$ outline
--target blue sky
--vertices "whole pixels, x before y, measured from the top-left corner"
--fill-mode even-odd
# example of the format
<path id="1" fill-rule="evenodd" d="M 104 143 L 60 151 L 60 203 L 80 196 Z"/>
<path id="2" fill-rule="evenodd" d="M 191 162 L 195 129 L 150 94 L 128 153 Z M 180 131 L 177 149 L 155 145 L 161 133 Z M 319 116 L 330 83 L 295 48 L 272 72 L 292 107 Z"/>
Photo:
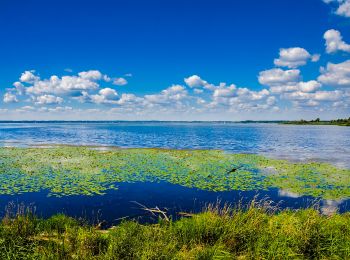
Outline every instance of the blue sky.
<path id="1" fill-rule="evenodd" d="M 253 1 L 203 0 L 136 1 L 76 0 L 28 1 L 0 0 L 0 70 L 0 119 L 116 119 L 139 120 L 157 119 L 166 120 L 207 120 L 284 119 L 349 117 L 350 111 L 350 0 L 308 0 L 304 1 L 280 0 Z"/>

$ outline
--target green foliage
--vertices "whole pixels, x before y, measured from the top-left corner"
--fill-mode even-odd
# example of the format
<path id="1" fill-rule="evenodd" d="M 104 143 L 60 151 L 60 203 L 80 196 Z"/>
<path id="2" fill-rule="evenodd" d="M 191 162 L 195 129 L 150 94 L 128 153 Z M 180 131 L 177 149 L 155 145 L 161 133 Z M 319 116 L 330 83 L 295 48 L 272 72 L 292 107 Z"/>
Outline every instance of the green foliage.
<path id="1" fill-rule="evenodd" d="M 302 119 L 298 121 L 286 121 L 282 122 L 282 124 L 286 124 L 303 125 L 331 125 L 346 126 L 350 126 L 350 117 L 348 118 L 331 120 L 329 121 L 320 120 L 320 118 L 317 118 L 314 120 L 307 121 Z"/>
<path id="2" fill-rule="evenodd" d="M 177 150 L 155 149 L 113 149 L 102 151 L 86 147 L 59 146 L 54 148 L 0 148 L 0 194 L 15 194 L 47 190 L 49 196 L 90 195 L 102 195 L 109 189 L 117 189 L 117 182 L 159 182 L 163 181 L 192 188 L 214 191 L 245 190 L 265 190 L 272 187 L 295 193 L 328 199 L 340 199 L 350 197 L 350 170 L 337 168 L 329 164 L 323 163 L 293 163 L 283 160 L 268 159 L 262 156 L 250 154 L 229 154 L 222 151 L 210 150 Z"/>
<path id="3" fill-rule="evenodd" d="M 27 217 L 18 215 L 12 219 L 8 219 L 0 224 L 0 259 L 7 259 L 233 259 L 237 258 L 248 259 L 350 259 L 350 214 L 336 214 L 328 217 L 321 215 L 315 209 L 310 209 L 294 211 L 286 210 L 277 213 L 268 211 L 263 207 L 253 205 L 245 209 L 230 209 L 220 210 L 216 208 L 207 209 L 205 212 L 175 221 L 166 222 L 150 225 L 143 225 L 133 221 L 127 221 L 107 230 L 96 230 L 93 226 L 81 225 L 76 221 L 63 215 L 55 216 L 46 220 L 37 218 L 31 215 L 26 222 L 21 222 Z M 22 229 L 25 224 L 30 232 L 21 232 L 17 226 L 20 222 Z"/>

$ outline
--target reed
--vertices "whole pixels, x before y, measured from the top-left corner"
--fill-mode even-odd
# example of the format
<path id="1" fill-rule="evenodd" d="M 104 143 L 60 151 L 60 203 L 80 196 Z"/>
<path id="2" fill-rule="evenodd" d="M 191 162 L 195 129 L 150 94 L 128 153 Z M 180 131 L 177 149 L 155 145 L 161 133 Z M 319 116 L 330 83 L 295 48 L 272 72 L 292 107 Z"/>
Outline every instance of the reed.
<path id="1" fill-rule="evenodd" d="M 350 213 L 328 215 L 321 215 L 317 209 L 313 208 L 301 210 L 279 210 L 266 200 L 258 202 L 253 201 L 250 205 L 245 207 L 241 206 L 233 207 L 229 206 L 209 205 L 200 214 L 187 214 L 187 216 L 175 221 L 168 217 L 162 217 L 157 224 L 141 224 L 135 221 L 124 221 L 117 225 L 106 230 L 100 230 L 96 227 L 63 215 L 55 215 L 48 219 L 38 218 L 29 211 L 22 211 L 5 217 L 0 224 L 0 259 L 7 259 L 217 259 L 230 259 L 234 258 L 249 259 L 348 259 L 350 255 Z M 161 215 L 165 214 L 162 210 Z"/>

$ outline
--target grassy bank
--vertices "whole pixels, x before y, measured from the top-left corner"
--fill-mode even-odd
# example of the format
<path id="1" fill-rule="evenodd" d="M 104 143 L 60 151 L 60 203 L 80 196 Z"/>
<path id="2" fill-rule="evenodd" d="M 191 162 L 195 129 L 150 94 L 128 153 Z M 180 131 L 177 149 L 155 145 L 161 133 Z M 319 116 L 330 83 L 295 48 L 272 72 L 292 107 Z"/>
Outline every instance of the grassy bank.
<path id="1" fill-rule="evenodd" d="M 210 208 L 199 214 L 173 222 L 162 220 L 159 224 L 143 225 L 133 221 L 127 221 L 107 230 L 98 230 L 92 226 L 84 225 L 73 219 L 62 215 L 57 215 L 45 220 L 37 218 L 30 214 L 18 214 L 14 216 L 4 218 L 0 226 L 0 259 L 154 259 L 230 259 L 234 258 L 245 259 L 302 259 L 319 258 L 346 259 L 350 257 L 350 214 L 336 214 L 328 217 L 320 215 L 317 210 L 311 209 L 292 211 L 284 211 L 277 213 L 253 204 L 245 210 L 224 208 L 225 209 Z"/>

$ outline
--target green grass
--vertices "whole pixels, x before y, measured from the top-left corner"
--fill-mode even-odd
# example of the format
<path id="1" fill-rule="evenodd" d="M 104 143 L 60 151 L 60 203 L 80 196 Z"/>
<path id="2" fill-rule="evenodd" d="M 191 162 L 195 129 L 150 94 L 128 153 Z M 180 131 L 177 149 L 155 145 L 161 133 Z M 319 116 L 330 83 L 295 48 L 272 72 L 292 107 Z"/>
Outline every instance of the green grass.
<path id="1" fill-rule="evenodd" d="M 327 217 L 320 215 L 316 209 L 308 209 L 295 211 L 285 210 L 277 213 L 259 205 L 252 203 L 248 208 L 240 209 L 209 207 L 202 213 L 175 221 L 169 221 L 160 220 L 158 224 L 140 224 L 134 221 L 126 221 L 107 230 L 100 230 L 63 215 L 56 215 L 48 219 L 40 219 L 31 214 L 17 214 L 3 219 L 0 225 L 0 259 L 346 259 L 350 258 L 350 213 L 336 214 Z"/>
<path id="2" fill-rule="evenodd" d="M 253 154 L 229 154 L 222 151 L 212 150 L 178 150 L 156 149 L 122 149 L 112 148 L 106 151 L 95 150 L 90 147 L 59 146 L 50 148 L 0 148 L 0 194 L 18 194 L 27 192 L 48 191 L 48 196 L 93 195 L 102 195 L 110 189 L 117 189 L 120 182 L 167 182 L 193 188 L 214 191 L 247 190 L 265 190 L 269 188 L 277 188 L 289 192 L 301 195 L 306 195 L 326 199 L 344 199 L 350 197 L 350 169 L 341 169 L 325 163 L 310 162 L 306 163 L 292 163 L 285 160 L 276 160 Z"/>

